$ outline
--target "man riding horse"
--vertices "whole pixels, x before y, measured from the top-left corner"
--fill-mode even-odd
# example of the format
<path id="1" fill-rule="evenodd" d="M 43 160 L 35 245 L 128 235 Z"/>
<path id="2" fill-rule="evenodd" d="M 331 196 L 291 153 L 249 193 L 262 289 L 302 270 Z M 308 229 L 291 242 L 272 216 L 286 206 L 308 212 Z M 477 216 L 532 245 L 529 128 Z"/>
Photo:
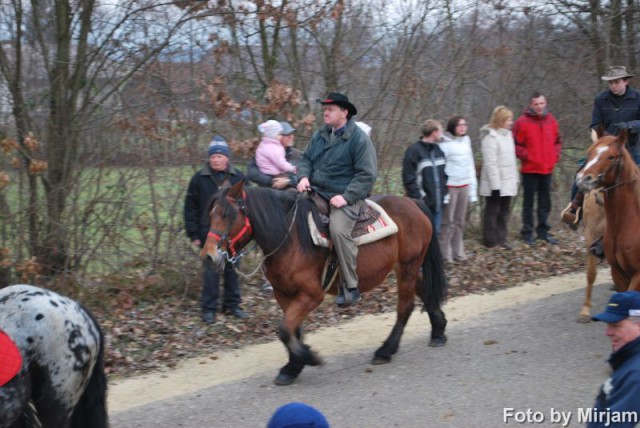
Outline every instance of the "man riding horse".
<path id="1" fill-rule="evenodd" d="M 591 129 L 602 127 L 608 135 L 616 135 L 620 130 L 627 129 L 629 133 L 627 146 L 635 162 L 640 165 L 640 146 L 638 133 L 640 133 L 640 92 L 629 86 L 629 80 L 634 75 L 627 72 L 626 67 L 622 66 L 611 66 L 601 79 L 608 82 L 609 89 L 599 94 L 595 99 L 592 112 Z M 584 198 L 584 193 L 578 189 L 574 181 L 571 194 L 572 200 L 561 214 L 562 221 L 566 223 L 573 229 L 577 229 L 582 216 L 582 206 Z M 602 242 L 601 237 L 592 244 L 592 252 L 596 255 L 603 257 Z"/>
<path id="2" fill-rule="evenodd" d="M 331 92 L 324 100 L 316 100 L 323 105 L 324 125 L 314 133 L 298 165 L 299 182 L 296 189 L 300 192 L 313 190 L 330 202 L 330 233 L 339 261 L 341 274 L 348 291 L 337 296 L 336 305 L 343 307 L 356 303 L 361 299 L 356 268 L 358 248 L 350 236 L 365 198 L 370 194 L 377 176 L 377 159 L 374 147 L 368 135 L 358 126 L 353 118 L 357 113 L 357 109 L 343 93 Z"/>

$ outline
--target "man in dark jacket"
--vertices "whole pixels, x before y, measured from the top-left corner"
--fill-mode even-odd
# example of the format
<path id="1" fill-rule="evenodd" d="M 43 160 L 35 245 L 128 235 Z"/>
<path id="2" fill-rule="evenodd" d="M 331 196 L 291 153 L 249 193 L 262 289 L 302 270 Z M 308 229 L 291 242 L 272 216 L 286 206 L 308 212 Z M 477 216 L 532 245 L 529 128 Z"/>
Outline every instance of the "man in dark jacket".
<path id="1" fill-rule="evenodd" d="M 545 96 L 536 91 L 530 98 L 528 109 L 515 121 L 512 131 L 516 147 L 516 156 L 521 162 L 521 171 L 524 190 L 521 236 L 524 241 L 530 245 L 536 243 L 533 236 L 534 228 L 534 221 L 533 212 L 535 199 L 537 194 L 537 217 L 538 223 L 535 229 L 538 239 L 543 240 L 551 244 L 558 244 L 557 240 L 549 234 L 550 226 L 547 221 L 551 208 L 551 187 L 553 170 L 560 157 L 561 143 L 558 123 L 551 113 L 547 109 L 547 101 Z"/>
<path id="2" fill-rule="evenodd" d="M 636 291 L 628 291 L 613 294 L 604 312 L 593 316 L 593 320 L 607 322 L 606 336 L 610 337 L 613 351 L 608 361 L 613 370 L 611 377 L 603 384 L 595 401 L 594 408 L 590 410 L 586 421 L 589 428 L 613 426 L 618 427 L 636 427 L 640 420 L 640 293 Z"/>
<path id="3" fill-rule="evenodd" d="M 213 195 L 217 193 L 223 186 L 229 186 L 237 183 L 243 179 L 245 175 L 229 164 L 230 150 L 223 137 L 215 136 L 208 149 L 208 163 L 191 178 L 186 195 L 184 210 L 184 216 L 186 233 L 193 245 L 199 248 L 203 248 L 210 226 L 210 220 L 208 210 L 208 205 Z M 219 290 L 219 274 L 215 270 L 211 261 L 208 257 L 204 262 L 203 287 L 201 296 L 202 318 L 205 323 L 210 324 L 215 323 Z M 224 282 L 223 311 L 237 318 L 245 318 L 248 316 L 240 309 L 240 288 L 237 274 L 230 263 L 226 263 L 223 272 Z"/>
<path id="4" fill-rule="evenodd" d="M 422 124 L 422 138 L 406 149 L 403 160 L 402 177 L 406 195 L 412 198 L 424 200 L 431 213 L 436 233 L 439 233 L 445 197 L 448 191 L 446 186 L 447 178 L 445 171 L 446 158 L 438 144 L 442 137 L 443 129 L 441 123 L 435 120 L 429 119 Z"/>
<path id="5" fill-rule="evenodd" d="M 640 124 L 640 92 L 629 86 L 629 81 L 634 75 L 627 72 L 626 67 L 622 66 L 611 66 L 601 79 L 608 82 L 609 89 L 599 94 L 595 99 L 592 112 L 591 129 L 604 128 L 606 134 L 615 135 L 622 129 L 628 129 L 629 135 L 627 146 L 636 163 L 640 165 L 640 146 L 639 142 Z M 579 192 L 574 181 L 571 194 L 572 201 L 561 214 L 562 220 L 574 229 L 578 227 L 581 217 L 581 209 L 584 197 L 583 193 Z M 596 253 L 600 252 L 601 248 L 593 248 Z"/>
<path id="6" fill-rule="evenodd" d="M 313 190 L 329 202 L 330 208 L 330 235 L 338 257 L 342 277 L 349 292 L 337 295 L 336 304 L 343 307 L 358 302 L 361 298 L 358 288 L 358 278 L 356 272 L 356 264 L 358 249 L 351 236 L 354 225 L 365 198 L 370 194 L 377 176 L 377 159 L 374 147 L 369 137 L 355 122 L 353 118 L 357 113 L 357 109 L 344 94 L 333 92 L 322 100 L 317 101 L 323 105 L 324 126 L 314 133 L 297 166 L 299 181 L 297 188 L 299 192 Z"/>

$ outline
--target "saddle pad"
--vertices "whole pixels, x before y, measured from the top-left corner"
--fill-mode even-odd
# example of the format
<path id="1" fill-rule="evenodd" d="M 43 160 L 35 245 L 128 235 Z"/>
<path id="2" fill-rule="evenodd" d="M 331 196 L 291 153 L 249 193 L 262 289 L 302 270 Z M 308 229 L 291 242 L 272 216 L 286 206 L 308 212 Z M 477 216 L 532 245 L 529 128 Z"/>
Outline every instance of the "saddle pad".
<path id="1" fill-rule="evenodd" d="M 396 224 L 381 206 L 367 198 L 366 202 L 373 208 L 380 213 L 380 217 L 373 223 L 366 228 L 367 233 L 353 238 L 354 243 L 358 246 L 374 242 L 398 232 L 398 228 Z M 329 237 L 319 231 L 310 212 L 308 215 L 308 222 L 313 241 L 315 245 L 328 248 L 330 247 L 330 241 Z"/>
<path id="2" fill-rule="evenodd" d="M 22 363 L 22 357 L 18 348 L 8 335 L 2 331 L 0 331 L 0 387 L 4 385 L 16 376 L 20 370 Z"/>

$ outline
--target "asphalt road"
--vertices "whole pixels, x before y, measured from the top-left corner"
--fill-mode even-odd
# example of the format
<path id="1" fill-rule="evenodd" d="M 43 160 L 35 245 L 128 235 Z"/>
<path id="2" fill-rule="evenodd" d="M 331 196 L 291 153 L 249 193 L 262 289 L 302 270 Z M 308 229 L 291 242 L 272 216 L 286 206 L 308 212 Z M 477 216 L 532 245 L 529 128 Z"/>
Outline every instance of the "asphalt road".
<path id="1" fill-rule="evenodd" d="M 449 343 L 443 348 L 428 348 L 428 332 L 406 338 L 392 364 L 381 366 L 368 365 L 374 347 L 327 355 L 317 348 L 327 364 L 318 368 L 306 368 L 293 386 L 276 388 L 272 382 L 278 371 L 272 367 L 238 379 L 112 413 L 111 420 L 112 428 L 211 427 L 217 428 L 264 427 L 274 409 L 289 401 L 303 401 L 313 405 L 324 413 L 333 427 L 436 427 L 563 426 L 575 427 L 585 425 L 578 420 L 580 411 L 591 406 L 600 385 L 609 375 L 606 359 L 611 351 L 602 323 L 579 324 L 575 322 L 584 293 L 581 287 L 571 291 L 457 320 L 451 318 L 448 328 Z M 601 283 L 594 289 L 594 309 L 603 308 L 610 294 L 609 283 Z M 385 328 L 380 334 L 380 343 L 389 331 Z"/>

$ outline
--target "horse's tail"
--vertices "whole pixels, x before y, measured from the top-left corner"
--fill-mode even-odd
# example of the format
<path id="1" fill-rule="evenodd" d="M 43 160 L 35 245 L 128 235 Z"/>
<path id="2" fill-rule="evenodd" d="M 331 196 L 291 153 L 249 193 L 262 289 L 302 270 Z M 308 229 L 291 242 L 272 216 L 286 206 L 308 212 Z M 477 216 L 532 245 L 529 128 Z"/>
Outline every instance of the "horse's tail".
<path id="1" fill-rule="evenodd" d="M 436 232 L 434 227 L 428 249 L 422 264 L 422 278 L 418 283 L 418 291 L 421 299 L 427 312 L 432 312 L 439 309 L 446 297 L 448 287 L 441 250 Z M 424 202 L 420 200 L 416 200 L 417 206 L 425 213 L 433 225 L 433 218 L 428 208 Z"/>
<path id="2" fill-rule="evenodd" d="M 104 370 L 104 337 L 99 325 L 90 312 L 85 309 L 95 326 L 99 335 L 99 349 L 96 361 L 92 371 L 90 379 L 73 413 L 70 428 L 108 428 L 108 418 L 106 405 L 107 379 Z"/>

